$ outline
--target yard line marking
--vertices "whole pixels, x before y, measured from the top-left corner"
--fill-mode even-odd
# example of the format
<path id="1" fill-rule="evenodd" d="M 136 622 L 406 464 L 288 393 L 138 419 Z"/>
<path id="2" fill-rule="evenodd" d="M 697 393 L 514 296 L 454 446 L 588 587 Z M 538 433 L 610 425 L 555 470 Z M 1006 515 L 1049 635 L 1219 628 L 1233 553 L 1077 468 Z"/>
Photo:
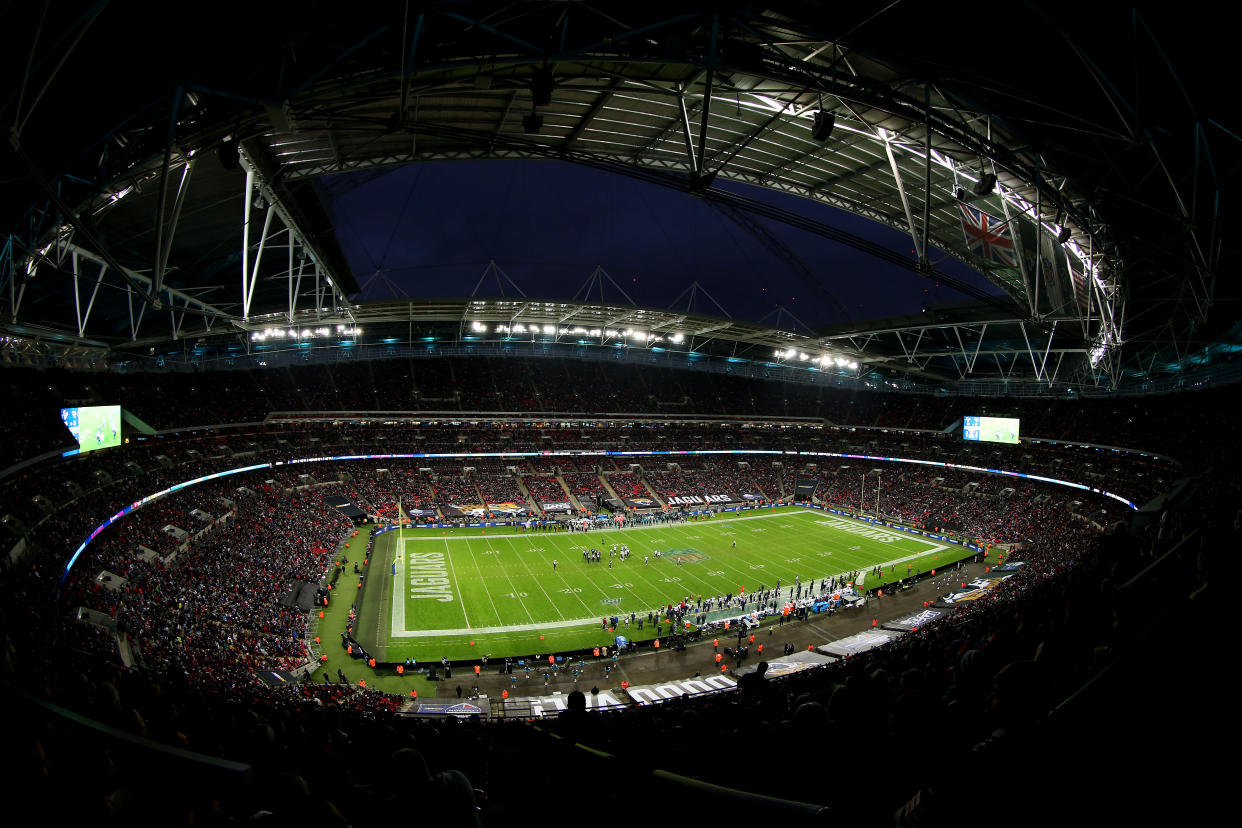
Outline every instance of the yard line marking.
<path id="1" fill-rule="evenodd" d="M 536 583 L 545 596 L 552 608 L 562 620 L 566 620 L 564 614 L 560 612 L 556 602 L 547 592 L 544 588 L 540 577 L 532 571 L 524 556 L 519 554 L 518 557 L 521 558 L 523 565 L 529 575 Z M 509 541 L 509 546 L 514 547 L 513 541 Z M 507 572 L 507 568 L 502 563 L 502 567 Z M 560 576 L 563 583 L 564 577 Z"/>
<path id="2" fill-rule="evenodd" d="M 647 575 L 643 574 L 644 570 L 649 569 L 649 564 L 639 565 L 637 559 L 640 555 L 644 557 L 650 557 L 650 552 L 639 553 L 631 550 L 631 557 L 612 572 L 621 573 L 616 576 L 618 583 L 633 582 L 640 578 L 648 587 L 659 592 L 659 588 Z M 630 589 L 625 590 L 637 605 L 648 611 L 654 608 L 650 603 L 644 601 Z M 653 559 L 652 563 L 658 567 L 662 559 Z M 607 597 L 609 595 L 600 588 L 601 592 Z M 630 612 L 638 612 L 632 608 Z M 633 560 L 632 569 L 630 567 Z"/>
<path id="3" fill-rule="evenodd" d="M 466 538 L 467 549 L 471 556 L 474 563 L 481 583 L 492 607 L 498 621 L 502 620 L 502 615 L 498 612 L 490 591 L 484 582 L 487 578 L 483 574 L 471 547 L 470 539 Z M 529 620 L 533 623 L 534 619 L 521 597 L 521 593 L 515 585 L 506 568 L 501 564 L 501 569 L 512 591 L 511 593 L 521 605 Z"/>

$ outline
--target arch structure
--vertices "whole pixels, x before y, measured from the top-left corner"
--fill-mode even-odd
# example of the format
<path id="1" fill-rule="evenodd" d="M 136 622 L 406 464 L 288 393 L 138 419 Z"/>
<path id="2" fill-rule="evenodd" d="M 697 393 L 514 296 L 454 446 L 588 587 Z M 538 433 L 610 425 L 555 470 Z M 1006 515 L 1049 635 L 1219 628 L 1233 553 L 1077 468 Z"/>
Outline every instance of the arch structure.
<path id="1" fill-rule="evenodd" d="M 355 302 L 359 288 L 313 187 L 318 179 L 428 161 L 510 159 L 568 161 L 666 187 L 706 201 L 760 236 L 765 222 L 792 225 L 957 290 L 969 305 L 914 318 L 865 320 L 810 329 L 783 318 L 747 328 L 717 315 L 681 327 L 667 314 L 643 330 L 763 345 L 775 363 L 838 355 L 875 380 L 905 377 L 937 387 L 1139 390 L 1164 375 L 1216 363 L 1230 354 L 1228 326 L 1211 314 L 1222 245 L 1214 147 L 1233 136 L 1204 117 L 1180 118 L 1166 131 L 1152 130 L 1087 51 L 1050 21 L 1038 21 L 1048 45 L 1077 60 L 1076 86 L 1042 98 L 1035 92 L 1055 75 L 1003 86 L 978 77 L 979 60 L 931 49 L 935 33 L 912 34 L 922 22 L 893 11 L 854 21 L 828 18 L 819 7 L 797 4 L 709 7 L 670 4 L 652 13 L 626 5 L 535 2 L 502 9 L 433 2 L 352 17 L 287 43 L 288 21 L 259 19 L 241 27 L 255 43 L 284 26 L 286 47 L 255 48 L 244 73 L 219 72 L 220 86 L 178 78 L 177 88 L 70 156 L 48 161 L 31 148 L 52 128 L 57 103 L 19 93 L 4 106 L 17 117 L 10 144 L 21 171 L 39 186 L 34 203 L 11 221 L 3 257 L 4 349 L 9 360 L 68 359 L 105 364 L 158 355 L 177 361 L 224 356 L 276 327 L 345 347 L 388 340 L 429 312 L 495 330 L 532 313 L 528 302 L 457 303 L 445 308 Z M 912 253 L 892 249 L 735 185 L 795 196 L 856 214 L 906 234 Z M 553 332 L 607 331 L 657 310 L 582 301 L 520 323 Z M 62 68 L 36 45 L 20 91 L 50 83 Z M 96 18 L 87 15 L 61 32 L 93 56 Z M 947 255 L 986 276 L 986 288 L 942 266 Z M 1131 22 L 1146 43 L 1156 38 L 1137 17 Z M 1191 137 L 1172 152 L 1164 135 Z M 923 47 L 891 58 L 909 40 Z"/>

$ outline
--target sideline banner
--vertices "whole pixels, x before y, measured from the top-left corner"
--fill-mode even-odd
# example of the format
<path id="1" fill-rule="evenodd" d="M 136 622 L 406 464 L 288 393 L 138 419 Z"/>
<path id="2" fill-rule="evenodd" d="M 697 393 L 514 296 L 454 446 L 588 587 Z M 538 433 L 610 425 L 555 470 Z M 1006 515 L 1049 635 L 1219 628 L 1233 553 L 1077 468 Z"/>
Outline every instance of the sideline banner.
<path id="1" fill-rule="evenodd" d="M 836 662 L 838 658 L 818 652 L 810 651 L 798 651 L 790 655 L 784 655 L 774 658 L 768 659 L 769 666 L 765 675 L 769 678 L 774 678 L 819 667 Z M 735 675 L 739 677 L 756 671 L 759 659 L 752 656 L 752 663 L 735 670 Z"/>
<path id="2" fill-rule="evenodd" d="M 554 717 L 567 708 L 567 696 L 558 692 L 547 696 L 523 697 L 512 696 L 497 705 L 504 711 L 504 717 L 540 718 L 546 716 Z M 587 710 L 618 708 L 626 705 L 619 700 L 608 690 L 602 690 L 597 694 L 585 692 Z"/>
<path id="3" fill-rule="evenodd" d="M 925 609 L 920 611 L 885 623 L 880 626 L 884 629 L 903 632 L 908 632 L 928 624 L 942 617 L 946 614 L 942 609 Z"/>
<path id="4" fill-rule="evenodd" d="M 628 687 L 626 692 L 632 700 L 642 703 L 658 703 L 673 699 L 678 699 L 685 695 L 695 695 L 720 692 L 733 689 L 736 685 L 736 680 L 722 673 L 699 678 L 690 678 L 655 684 Z"/>
<path id="5" fill-rule="evenodd" d="M 457 517 L 464 516 L 479 518 L 484 517 L 490 513 L 494 515 L 505 515 L 509 516 L 527 513 L 528 509 L 521 505 L 511 502 L 481 505 L 477 504 L 452 504 L 442 507 L 443 513 L 447 516 Z"/>
<path id="6" fill-rule="evenodd" d="M 845 657 L 856 655 L 883 645 L 902 635 L 904 633 L 880 628 L 875 628 L 817 647 L 816 651 L 826 655 Z"/>
<path id="7" fill-rule="evenodd" d="M 737 497 L 726 493 L 708 493 L 701 495 L 679 495 L 665 497 L 666 501 L 670 506 L 701 505 L 721 504 L 739 501 Z"/>
<path id="8" fill-rule="evenodd" d="M 527 513 L 529 510 L 528 505 L 510 501 L 494 503 L 487 503 L 487 510 L 494 514 L 513 515 Z"/>
<path id="9" fill-rule="evenodd" d="M 469 703 L 462 702 L 453 704 L 435 703 L 420 703 L 413 712 L 417 715 L 429 715 L 467 717 L 485 714 L 485 710 L 481 706 Z"/>

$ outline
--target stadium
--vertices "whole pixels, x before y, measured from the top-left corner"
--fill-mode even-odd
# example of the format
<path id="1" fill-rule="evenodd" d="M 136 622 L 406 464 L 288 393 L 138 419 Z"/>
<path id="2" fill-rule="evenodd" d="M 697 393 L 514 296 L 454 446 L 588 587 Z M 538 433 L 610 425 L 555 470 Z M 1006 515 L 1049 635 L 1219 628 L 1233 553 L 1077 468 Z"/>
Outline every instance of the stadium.
<path id="1" fill-rule="evenodd" d="M 898 3 L 634 4 L 535 0 L 516 3 L 424 2 L 355 10 L 320 2 L 164 10 L 155 18 L 130 5 L 9 4 L 0 14 L 12 45 L 4 56 L 0 372 L 9 405 L 0 456 L 4 670 L 12 786 L 83 820 L 122 825 L 301 823 L 368 826 L 429 819 L 468 825 L 711 819 L 906 826 L 1228 820 L 1225 762 L 1206 751 L 1236 731 L 1194 715 L 1226 695 L 1207 577 L 1239 536 L 1236 412 L 1242 333 L 1232 295 L 1226 181 L 1238 167 L 1239 133 L 1211 91 L 1227 34 L 1190 27 L 1172 9 L 1111 11 L 1042 3 L 989 11 Z"/>

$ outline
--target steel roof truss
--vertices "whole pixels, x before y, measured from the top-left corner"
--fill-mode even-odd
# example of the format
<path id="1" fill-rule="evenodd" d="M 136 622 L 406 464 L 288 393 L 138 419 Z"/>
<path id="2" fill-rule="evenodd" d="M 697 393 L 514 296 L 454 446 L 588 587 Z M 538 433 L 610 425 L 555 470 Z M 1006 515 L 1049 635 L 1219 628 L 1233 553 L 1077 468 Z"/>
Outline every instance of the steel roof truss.
<path id="1" fill-rule="evenodd" d="M 596 98 L 580 117 L 578 122 L 564 139 L 563 146 L 568 147 L 572 146 L 586 130 L 590 128 L 595 118 L 612 100 L 616 89 L 620 87 L 622 82 L 620 78 L 616 78 L 612 81 L 609 90 L 597 94 Z"/>
<path id="2" fill-rule="evenodd" d="M 683 92 L 679 89 L 677 97 L 680 117 L 680 122 L 687 160 L 687 165 L 693 174 L 698 172 L 698 161 L 694 151 L 690 119 L 687 109 Z M 704 98 L 704 105 L 708 99 Z"/>
<path id="3" fill-rule="evenodd" d="M 248 321 L 250 314 L 250 308 L 264 251 L 275 210 L 269 204 L 265 211 L 264 222 L 252 268 L 247 272 L 250 238 L 251 191 L 248 186 L 243 231 L 243 244 L 242 259 L 243 265 L 242 278 L 243 318 Z M 247 173 L 247 184 L 253 183 L 252 174 Z"/>
<path id="4" fill-rule="evenodd" d="M 144 313 L 148 303 L 144 302 L 140 303 L 136 318 L 134 312 L 133 298 L 134 290 L 132 286 L 127 284 L 126 291 L 129 325 L 131 333 L 131 341 L 137 340 L 137 331 L 141 324 Z"/>
<path id="5" fill-rule="evenodd" d="M 915 227 L 914 219 L 898 165 L 892 150 L 892 146 L 886 131 L 880 130 L 878 134 L 883 143 L 896 186 L 905 215 L 910 235 L 916 250 L 920 247 L 919 235 Z"/>
<path id="6" fill-rule="evenodd" d="M 302 255 L 299 260 L 295 275 L 294 271 L 293 262 L 294 238 L 293 231 L 287 228 L 288 270 L 286 277 L 288 290 L 288 319 L 292 324 L 296 312 L 298 298 L 300 294 L 300 287 L 305 266 L 306 256 Z"/>
<path id="7" fill-rule="evenodd" d="M 1051 376 L 1049 377 L 1048 382 L 1049 388 L 1053 387 L 1053 385 L 1056 379 L 1066 352 L 1061 350 L 1058 354 L 1057 361 Z"/>
<path id="8" fill-rule="evenodd" d="M 84 313 L 81 308 L 79 284 L 80 274 L 80 257 L 76 249 L 71 253 L 74 288 L 75 311 L 77 318 L 78 333 L 79 337 L 83 336 L 101 283 L 108 268 L 107 262 L 102 262 Z"/>
<path id="9" fill-rule="evenodd" d="M 918 335 L 912 347 L 908 348 L 905 343 L 900 331 L 893 331 L 894 335 L 906 358 L 907 363 L 913 363 L 918 353 L 918 349 L 923 339 L 927 329 L 921 327 L 918 331 Z"/>
<path id="10" fill-rule="evenodd" d="M 978 356 L 986 334 L 988 323 L 984 323 L 979 333 L 973 354 L 968 354 L 962 339 L 960 332 L 961 327 L 965 327 L 969 332 L 971 328 L 964 326 L 953 326 L 953 330 L 957 340 L 963 360 L 966 366 L 966 373 L 973 373 Z"/>

